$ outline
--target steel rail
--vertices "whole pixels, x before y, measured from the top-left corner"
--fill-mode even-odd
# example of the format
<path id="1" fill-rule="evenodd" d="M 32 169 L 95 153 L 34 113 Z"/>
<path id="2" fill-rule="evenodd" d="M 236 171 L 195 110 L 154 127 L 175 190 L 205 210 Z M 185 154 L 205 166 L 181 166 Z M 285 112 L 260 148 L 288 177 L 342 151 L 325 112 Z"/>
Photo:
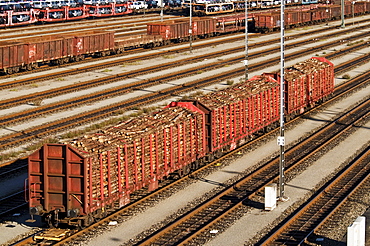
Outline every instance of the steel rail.
<path id="1" fill-rule="evenodd" d="M 29 203 L 25 201 L 25 197 L 24 196 L 25 192 L 26 191 L 22 190 L 6 197 L 0 198 L 0 216 L 2 216 L 18 209 L 25 206 Z"/>

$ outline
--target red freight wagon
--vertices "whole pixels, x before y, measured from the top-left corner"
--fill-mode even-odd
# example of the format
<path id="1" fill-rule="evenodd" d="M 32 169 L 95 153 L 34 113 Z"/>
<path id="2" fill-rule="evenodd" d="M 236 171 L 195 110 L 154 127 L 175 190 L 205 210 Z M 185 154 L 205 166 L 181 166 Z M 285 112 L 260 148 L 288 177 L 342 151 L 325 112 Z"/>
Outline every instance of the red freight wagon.
<path id="1" fill-rule="evenodd" d="M 295 114 L 299 114 L 304 112 L 305 108 L 313 106 L 334 92 L 334 65 L 325 58 L 321 57 L 314 57 L 306 61 L 296 64 L 293 66 L 285 69 L 285 108 L 286 114 L 294 117 Z M 271 76 L 280 81 L 279 74 L 265 74 Z"/>
<path id="2" fill-rule="evenodd" d="M 194 37 L 198 37 L 203 38 L 208 36 L 209 35 L 213 36 L 213 35 L 216 31 L 216 20 L 212 18 L 206 18 L 194 17 L 192 23 L 192 34 Z"/>
<path id="3" fill-rule="evenodd" d="M 354 6 L 351 6 L 354 8 L 354 12 L 355 16 L 358 15 L 367 13 L 370 10 L 367 7 L 367 3 L 370 3 L 370 2 L 358 1 L 354 1 L 350 3 L 352 3 L 354 2 Z"/>
<path id="4" fill-rule="evenodd" d="M 20 66 L 27 62 L 28 58 L 28 53 L 26 48 L 24 44 L 19 42 L 7 41 L 0 41 L 0 71 L 4 72 L 5 73 L 10 73 L 10 74 L 19 70 L 19 66 Z"/>
<path id="5" fill-rule="evenodd" d="M 94 30 L 96 31 L 88 31 L 80 33 L 72 34 L 67 34 L 63 36 L 69 37 L 67 36 L 73 37 L 73 55 L 76 56 L 88 54 L 103 55 L 101 56 L 107 55 L 114 49 L 115 45 L 114 40 L 114 31 L 100 31 Z"/>
<path id="6" fill-rule="evenodd" d="M 113 7 L 112 6 L 113 11 L 112 15 L 117 16 L 121 15 L 128 14 L 132 13 L 133 11 L 132 9 L 128 8 L 129 4 L 128 2 L 126 3 L 113 3 L 115 2 L 111 3 Z"/>
<path id="7" fill-rule="evenodd" d="M 352 8 L 354 8 L 354 6 L 349 2 L 345 2 L 344 7 L 344 15 L 347 17 L 352 17 Z"/>
<path id="8" fill-rule="evenodd" d="M 207 120 L 206 124 L 208 125 L 207 134 L 209 152 L 221 151 L 235 148 L 240 143 L 248 136 L 259 130 L 260 130 L 278 120 L 279 116 L 279 109 L 278 105 L 279 99 L 279 86 L 276 80 L 271 77 L 261 76 L 255 76 L 246 82 L 238 84 L 229 88 L 200 97 L 192 102 L 207 115 Z"/>
<path id="9" fill-rule="evenodd" d="M 104 17 L 117 16 L 132 13 L 133 11 L 134 10 L 128 8 L 129 4 L 127 3 L 117 3 L 111 2 L 113 3 L 108 3 L 93 5 L 89 5 L 88 10 L 90 18 L 91 17 Z"/>
<path id="10" fill-rule="evenodd" d="M 314 57 L 307 61 L 307 65 L 310 67 L 306 73 L 307 79 L 309 83 L 308 92 L 309 98 L 309 104 L 314 105 L 334 92 L 335 79 L 334 72 L 334 64 L 329 61 L 323 57 Z M 299 67 L 299 63 L 294 66 Z"/>
<path id="11" fill-rule="evenodd" d="M 68 20 L 76 20 L 83 19 L 88 17 L 88 11 L 85 4 L 82 6 L 73 7 L 67 6 L 63 6 L 62 8 L 58 9 L 49 8 L 43 9 L 38 10 L 38 20 L 41 22 L 56 22 Z"/>
<path id="12" fill-rule="evenodd" d="M 318 6 L 318 9 L 321 10 L 325 17 L 327 17 L 328 20 L 332 20 L 339 19 L 341 16 L 341 6 L 339 5 L 328 5 L 324 6 Z"/>
<path id="13" fill-rule="evenodd" d="M 280 88 L 278 83 L 274 78 L 269 77 L 263 76 L 255 76 L 248 80 L 246 84 L 243 84 L 246 88 L 250 90 L 250 96 L 248 99 L 248 116 L 247 121 L 249 134 L 252 134 L 278 121 L 279 117 L 279 108 Z"/>
<path id="14" fill-rule="evenodd" d="M 67 37 L 55 36 L 49 35 L 51 36 L 44 36 L 32 38 L 28 38 L 19 40 L 21 42 L 25 43 L 27 47 L 28 51 L 28 63 L 34 63 L 38 62 L 39 63 L 46 62 L 58 63 L 65 58 L 65 62 L 73 55 L 72 51 L 73 43 L 73 37 Z"/>
<path id="15" fill-rule="evenodd" d="M 36 14 L 34 9 L 20 9 L 18 10 L 14 10 L 0 11 L 0 27 L 4 27 L 20 25 L 26 25 L 34 23 L 38 21 L 37 17 L 36 19 Z"/>
<path id="16" fill-rule="evenodd" d="M 325 12 L 321 12 L 324 10 L 320 9 L 315 8 L 315 9 L 310 10 L 309 12 L 311 15 L 311 22 L 315 24 L 315 23 L 319 23 L 323 21 L 329 17 L 325 16 L 328 14 Z"/>
<path id="17" fill-rule="evenodd" d="M 289 26 L 290 28 L 298 26 L 302 24 L 303 22 L 303 20 L 302 11 L 298 10 L 300 11 L 286 11 L 285 14 L 285 25 L 288 29 Z"/>
<path id="18" fill-rule="evenodd" d="M 245 30 L 245 14 L 240 14 L 242 15 L 237 15 L 226 17 L 220 17 L 216 18 L 217 23 L 216 26 L 217 32 L 220 33 L 234 32 L 235 31 Z"/>
<path id="19" fill-rule="evenodd" d="M 163 38 L 163 40 L 168 40 L 181 41 L 186 39 L 189 35 L 189 22 L 180 20 L 171 20 L 167 21 L 150 23 L 147 24 L 147 34 L 150 35 L 161 35 Z"/>
<path id="20" fill-rule="evenodd" d="M 255 17 L 255 26 L 257 30 L 257 31 L 264 32 L 268 31 L 266 32 L 272 31 L 278 28 L 280 28 L 280 13 L 278 12 L 271 12 L 265 13 L 261 12 L 263 13 L 256 13 L 254 19 Z"/>
<path id="21" fill-rule="evenodd" d="M 311 23 L 312 19 L 312 15 L 310 10 L 306 9 L 304 10 L 302 10 L 301 13 L 302 23 Z"/>
<path id="22" fill-rule="evenodd" d="M 189 36 L 189 32 L 190 24 L 188 21 L 180 20 L 171 20 L 169 21 L 150 23 L 147 24 L 147 35 L 161 35 L 163 38 L 163 40 L 170 40 L 179 42 L 188 40 Z M 212 18 L 204 18 L 194 17 L 192 23 L 192 34 L 194 39 L 198 37 L 202 38 L 210 35 L 212 36 L 216 31 L 216 20 Z"/>
<path id="23" fill-rule="evenodd" d="M 31 215 L 41 215 L 51 225 L 62 223 L 73 225 L 90 224 L 94 218 L 103 218 L 107 209 L 122 207 L 129 202 L 131 193 L 145 186 L 152 190 L 158 187 L 158 181 L 173 173 L 183 174 L 190 171 L 190 165 L 200 158 L 205 155 L 205 126 L 204 113 L 191 104 L 183 103 L 178 103 L 152 114 L 130 120 L 94 134 L 86 135 L 67 144 L 46 144 L 28 157 L 29 169 L 28 185 L 29 189 L 29 203 Z"/>
<path id="24" fill-rule="evenodd" d="M 45 36 L 30 38 L 19 39 L 18 42 L 9 43 L 0 49 L 2 49 L 1 60 L 2 58 L 1 67 L 2 71 L 10 74 L 14 72 L 17 72 L 21 69 L 27 69 L 29 70 L 38 66 L 37 63 L 47 63 L 51 62 L 57 64 L 63 61 L 66 63 L 73 54 L 72 52 L 73 38 L 71 37 L 65 37 L 53 36 Z"/>

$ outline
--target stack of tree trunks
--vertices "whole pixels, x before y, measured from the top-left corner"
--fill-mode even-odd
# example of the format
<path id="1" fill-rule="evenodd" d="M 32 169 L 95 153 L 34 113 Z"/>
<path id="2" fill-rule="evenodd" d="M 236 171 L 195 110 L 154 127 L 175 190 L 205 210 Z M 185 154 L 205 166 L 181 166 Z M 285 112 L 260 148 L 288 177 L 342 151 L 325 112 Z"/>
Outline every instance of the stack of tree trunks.
<path id="1" fill-rule="evenodd" d="M 88 171 L 92 173 L 92 186 L 87 189 L 92 189 L 93 199 L 96 200 L 102 197 L 108 197 L 117 192 L 119 188 L 118 177 L 118 159 L 120 159 L 121 167 L 120 171 L 122 186 L 126 184 L 125 175 L 126 175 L 125 164 L 126 160 L 128 164 L 129 187 L 122 187 L 122 190 L 128 189 L 132 189 L 141 182 L 147 181 L 151 178 L 150 173 L 152 167 L 154 175 L 165 172 L 164 168 L 176 167 L 181 162 L 187 161 L 192 154 L 195 158 L 197 152 L 203 152 L 202 131 L 202 127 L 203 118 L 202 114 L 180 107 L 170 107 L 149 115 L 138 117 L 103 130 L 97 133 L 86 135 L 84 137 L 71 141 L 69 144 L 84 153 L 86 157 L 91 157 L 92 163 Z M 101 172 L 103 176 L 101 179 Z"/>

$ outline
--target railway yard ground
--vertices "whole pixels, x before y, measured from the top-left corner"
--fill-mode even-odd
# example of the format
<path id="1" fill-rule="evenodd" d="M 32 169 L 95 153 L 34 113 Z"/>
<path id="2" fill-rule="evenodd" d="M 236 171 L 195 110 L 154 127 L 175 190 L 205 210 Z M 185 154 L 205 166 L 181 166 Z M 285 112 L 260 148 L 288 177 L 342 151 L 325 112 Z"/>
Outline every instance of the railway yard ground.
<path id="1" fill-rule="evenodd" d="M 95 236 L 88 236 L 83 245 L 134 245 L 142 236 L 154 231 L 181 210 L 212 194 L 221 187 L 225 186 L 244 172 L 262 161 L 278 155 L 277 134 L 263 140 L 259 145 L 231 161 L 216 164 L 218 170 L 195 181 L 183 190 L 174 191 L 173 195 L 134 215 L 122 222 L 97 232 Z M 242 216 L 231 226 L 210 231 L 215 237 L 205 245 L 211 246 L 226 245 L 253 245 L 271 228 L 277 224 L 278 218 L 288 211 L 296 208 L 303 198 L 310 196 L 315 188 L 324 182 L 355 153 L 369 145 L 370 135 L 370 121 L 353 131 L 335 146 L 319 156 L 312 165 L 286 184 L 285 191 L 288 201 L 280 202 L 275 210 L 268 212 L 263 209 L 263 204 L 255 204 L 254 208 Z M 49 80 L 0 92 L 0 100 L 12 98 L 108 76 L 170 62 L 193 57 L 244 44 L 244 39 L 227 45 L 216 45 L 208 48 L 194 49 L 192 54 L 187 52 L 162 56 L 158 58 L 127 63 L 121 65 Z M 195 75 L 159 84 L 153 87 L 138 90 L 97 102 L 44 116 L 24 123 L 0 128 L 0 137 L 14 132 L 22 131 L 33 125 L 41 125 L 68 116 L 74 115 L 153 92 L 158 91 L 193 80 L 212 75 L 215 71 L 201 71 Z M 300 139 L 315 131 L 347 109 L 370 96 L 368 85 L 340 101 L 321 109 L 318 113 L 305 115 L 298 123 L 288 127 L 285 137 L 287 146 L 291 146 Z M 85 90 L 43 99 L 40 105 L 45 105 L 121 85 L 143 80 L 169 73 L 244 54 L 240 52 L 168 69 L 155 73 L 133 77 Z M 0 244 L 6 245 L 19 235 L 29 233 L 40 223 L 32 224 L 23 222 L 29 218 L 25 210 L 3 220 L 0 226 Z M 353 212 L 343 219 L 343 227 L 347 227 L 357 216 L 365 214 L 369 225 L 369 213 L 370 195 L 355 203 Z M 347 43 L 338 42 L 338 46 L 312 53 L 298 59 L 286 61 L 286 67 L 314 56 L 321 56 L 348 47 Z M 24 175 L 9 177 L 1 186 L 5 187 L 3 197 L 24 185 Z M 345 245 L 345 233 L 339 232 L 331 238 L 320 238 L 316 243 L 320 245 Z M 287 36 L 306 31 L 311 28 L 321 28 L 324 32 L 315 35 L 319 37 L 338 30 L 324 31 L 327 28 L 340 22 L 286 31 Z M 33 101 L 19 106 L 0 110 L 0 116 L 37 107 Z M 360 55 L 370 52 L 369 47 L 330 61 L 336 65 Z M 370 70 L 370 64 L 366 63 L 345 73 L 351 78 Z M 223 81 L 198 90 L 204 93 L 228 87 L 228 81 Z M 331 41 L 321 39 L 315 43 L 287 50 L 286 55 L 303 50 L 322 42 Z M 158 107 L 162 107 L 171 101 L 180 99 L 186 94 L 181 94 L 153 104 Z M 250 72 L 249 77 L 266 72 L 279 70 L 279 65 L 267 67 L 262 71 Z M 253 63 L 269 60 L 280 55 L 276 53 L 249 61 Z M 35 76 L 35 72 L 27 75 L 13 76 L 2 80 L 3 82 Z M 219 68 L 217 72 L 228 71 L 240 66 L 240 63 Z M 85 66 L 82 64 L 52 69 L 52 71 L 66 70 Z M 162 47 L 145 53 L 149 54 L 172 49 L 172 47 Z M 266 35 L 264 39 L 280 38 L 280 33 Z M 250 44 L 260 42 L 260 38 L 250 35 Z M 340 74 L 334 82 L 338 85 L 346 81 Z M 248 50 L 252 53 L 268 48 L 263 47 Z M 242 76 L 231 79 L 235 83 L 242 81 Z M 128 115 L 138 112 L 137 108 L 124 113 Z M 11 150 L 20 151 L 27 147 L 23 145 Z M 36 74 L 47 74 L 51 71 L 43 71 Z M 368 32 L 367 28 L 357 32 Z M 279 42 L 270 46 L 279 46 Z M 355 21 L 365 18 L 357 17 Z M 299 39 L 309 39 L 305 36 Z M 348 32 L 349 37 L 354 33 Z M 189 46 L 187 42 L 184 46 Z"/>

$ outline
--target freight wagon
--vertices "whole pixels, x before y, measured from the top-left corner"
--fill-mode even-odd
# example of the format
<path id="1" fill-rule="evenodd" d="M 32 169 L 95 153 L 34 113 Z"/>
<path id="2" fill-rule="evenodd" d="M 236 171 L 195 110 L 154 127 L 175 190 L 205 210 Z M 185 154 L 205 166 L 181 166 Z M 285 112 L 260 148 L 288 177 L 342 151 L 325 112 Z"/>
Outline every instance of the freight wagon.
<path id="1" fill-rule="evenodd" d="M 163 39 L 161 35 L 134 35 L 132 36 L 122 37 L 118 39 L 115 39 L 115 48 L 117 53 L 121 53 L 126 50 L 140 48 L 151 48 L 155 47 L 160 46 L 163 44 Z"/>
<path id="2" fill-rule="evenodd" d="M 322 57 L 315 57 L 304 62 L 298 63 L 291 67 L 285 68 L 285 89 L 284 87 L 285 95 L 285 114 L 288 119 L 294 118 L 297 115 L 301 114 L 307 110 L 328 99 L 334 91 L 334 64 Z M 280 73 L 267 73 L 264 75 L 270 76 L 277 80 L 280 84 Z"/>
<path id="3" fill-rule="evenodd" d="M 28 157 L 29 174 L 28 179 L 28 197 L 31 216 L 41 216 L 51 226 L 57 226 L 61 223 L 76 226 L 86 226 L 107 215 L 107 212 L 120 208 L 130 202 L 130 194 L 142 188 L 153 190 L 157 188 L 160 181 L 174 175 L 183 176 L 207 162 L 243 144 L 256 134 L 267 131 L 278 126 L 280 97 L 279 74 L 266 74 L 255 76 L 249 80 L 219 91 L 189 100 L 173 102 L 158 112 L 135 118 L 117 125 L 62 144 L 46 144 Z M 324 100 L 334 91 L 334 65 L 324 58 L 315 57 L 287 69 L 285 88 L 286 99 L 285 104 L 287 111 L 293 114 Z"/>
<path id="4" fill-rule="evenodd" d="M 256 76 L 245 82 L 238 84 L 227 89 L 208 94 L 190 101 L 196 106 L 206 113 L 207 117 L 207 127 L 208 151 L 217 155 L 232 149 L 245 142 L 248 137 L 267 126 L 272 124 L 279 119 L 279 109 L 278 105 L 279 91 L 279 84 L 275 79 L 269 76 Z"/>
<path id="5" fill-rule="evenodd" d="M 47 64 L 56 65 L 66 63 L 72 61 L 76 61 L 84 59 L 87 55 L 104 56 L 109 54 L 115 50 L 114 36 L 114 32 L 108 31 L 88 31 L 75 34 L 75 33 L 59 35 L 49 35 L 31 38 L 19 39 L 15 42 L 0 41 L 0 72 L 10 74 L 18 72 L 21 70 L 31 70 L 36 68 L 41 64 Z"/>
<path id="6" fill-rule="evenodd" d="M 4 26 L 11 27 L 9 26 L 26 25 L 34 23 L 38 21 L 36 13 L 37 11 L 33 9 L 32 9 L 27 5 L 30 3 L 5 3 L 1 2 L 0 5 L 0 27 Z"/>
<path id="7" fill-rule="evenodd" d="M 246 24 L 245 18 L 245 14 L 239 14 L 237 15 L 214 18 L 216 19 L 216 28 L 217 34 L 228 33 L 234 32 L 245 31 L 245 22 Z M 248 21 L 248 30 L 250 30 L 254 29 L 253 21 L 252 16 L 249 16 Z"/>
<path id="8" fill-rule="evenodd" d="M 130 4 L 128 3 L 104 3 L 106 4 L 102 4 L 92 5 L 88 6 L 88 11 L 89 17 L 95 18 L 96 17 L 104 17 L 117 16 L 129 14 L 133 12 L 132 9 L 129 8 Z"/>
<path id="9" fill-rule="evenodd" d="M 89 16 L 88 10 L 86 6 L 85 5 L 83 6 L 73 6 L 75 7 L 68 6 L 64 6 L 60 8 L 56 9 L 52 8 L 46 8 L 37 10 L 37 17 L 38 21 L 43 23 L 48 22 L 56 22 L 65 21 L 78 20 L 86 18 Z"/>
<path id="10" fill-rule="evenodd" d="M 153 114 L 131 120 L 95 134 L 91 134 L 66 144 L 47 144 L 29 157 L 29 202 L 31 215 L 40 215 L 52 226 L 57 226 L 61 223 L 78 226 L 87 225 L 97 218 L 103 218 L 109 210 L 119 208 L 130 202 L 130 193 L 147 186 L 149 190 L 157 189 L 159 181 L 173 174 L 181 175 L 189 173 L 192 164 L 205 155 L 205 132 L 204 113 L 192 106 L 185 103 L 180 103 Z"/>
<path id="11" fill-rule="evenodd" d="M 167 43 L 174 42 L 181 42 L 188 41 L 190 37 L 189 28 L 190 30 L 190 25 L 189 21 L 181 20 L 172 20 L 168 21 L 148 23 L 147 26 L 147 35 L 161 35 L 166 45 Z M 194 17 L 192 21 L 192 35 L 193 39 L 202 38 L 212 36 L 216 33 L 216 20 L 212 18 L 199 18 Z"/>

